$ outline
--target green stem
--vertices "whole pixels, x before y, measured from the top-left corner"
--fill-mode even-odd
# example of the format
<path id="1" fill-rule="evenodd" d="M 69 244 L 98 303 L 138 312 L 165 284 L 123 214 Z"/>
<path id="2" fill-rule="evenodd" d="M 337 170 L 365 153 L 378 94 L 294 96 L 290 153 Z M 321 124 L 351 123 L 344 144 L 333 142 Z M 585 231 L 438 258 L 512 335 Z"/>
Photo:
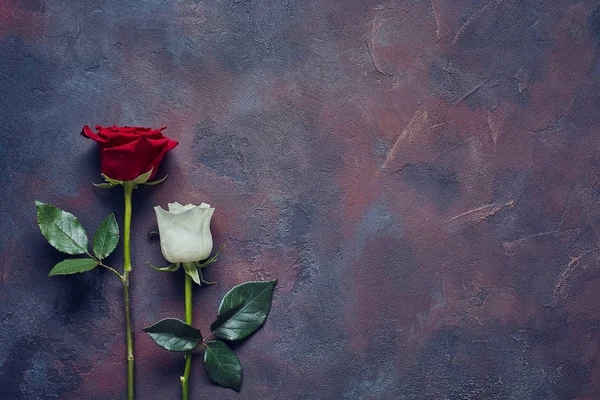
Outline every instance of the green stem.
<path id="1" fill-rule="evenodd" d="M 130 241 L 131 219 L 132 206 L 131 205 L 131 200 L 134 184 L 130 182 L 124 182 L 123 186 L 125 194 L 125 205 L 124 228 L 124 272 L 126 273 L 132 270 L 130 254 Z"/>
<path id="2" fill-rule="evenodd" d="M 188 325 L 192 325 L 192 279 L 186 272 L 185 277 L 185 321 Z M 185 355 L 185 367 L 183 376 L 181 376 L 182 388 L 182 396 L 183 400 L 188 400 L 189 384 L 189 378 L 191 366 L 192 355 L 192 351 L 187 351 Z"/>
<path id="3" fill-rule="evenodd" d="M 124 239 L 124 271 L 122 277 L 124 288 L 124 300 L 126 331 L 127 353 L 128 400 L 134 400 L 134 366 L 133 343 L 133 336 L 131 319 L 129 293 L 130 275 L 132 270 L 130 254 L 130 239 L 131 217 L 131 200 L 134 184 L 130 182 L 124 182 L 123 184 L 125 195 Z"/>
<path id="4" fill-rule="evenodd" d="M 185 277 L 185 321 L 188 325 L 192 325 L 192 288 L 193 282 L 191 277 L 186 272 Z"/>

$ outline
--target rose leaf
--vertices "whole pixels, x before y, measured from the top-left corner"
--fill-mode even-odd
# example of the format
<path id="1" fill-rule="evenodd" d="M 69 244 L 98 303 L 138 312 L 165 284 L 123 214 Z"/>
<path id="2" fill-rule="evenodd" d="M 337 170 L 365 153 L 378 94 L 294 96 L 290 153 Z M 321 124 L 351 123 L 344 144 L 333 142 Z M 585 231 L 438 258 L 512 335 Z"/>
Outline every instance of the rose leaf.
<path id="1" fill-rule="evenodd" d="M 110 213 L 101 223 L 94 235 L 93 246 L 93 251 L 96 257 L 101 260 L 109 256 L 115 249 L 119 240 L 119 228 L 114 213 Z"/>
<path id="2" fill-rule="evenodd" d="M 218 384 L 238 391 L 240 386 L 242 370 L 239 360 L 234 352 L 224 343 L 220 341 L 210 341 L 206 346 L 204 357 L 204 363 L 205 369 L 210 379 Z"/>
<path id="3" fill-rule="evenodd" d="M 94 269 L 98 265 L 97 261 L 91 258 L 76 258 L 72 259 L 67 259 L 60 262 L 53 267 L 48 276 L 62 275 L 66 275 L 84 272 Z"/>
<path id="4" fill-rule="evenodd" d="M 51 205 L 36 201 L 37 217 L 39 228 L 42 234 L 51 245 L 61 252 L 73 255 L 83 254 L 87 252 L 88 239 L 85 230 L 74 215 Z"/>
<path id="5" fill-rule="evenodd" d="M 200 330 L 196 329 L 182 321 L 178 319 L 170 318 L 162 320 L 151 326 L 143 329 L 152 339 L 155 343 L 169 351 L 182 352 L 194 349 L 198 344 L 202 342 L 202 338 Z"/>
<path id="6" fill-rule="evenodd" d="M 227 340 L 239 340 L 245 338 L 250 335 L 263 325 L 268 315 L 271 305 L 273 290 L 277 280 L 262 282 L 256 281 L 246 282 L 234 287 L 224 296 L 219 307 L 217 319 L 211 326 L 211 331 L 214 336 Z"/>

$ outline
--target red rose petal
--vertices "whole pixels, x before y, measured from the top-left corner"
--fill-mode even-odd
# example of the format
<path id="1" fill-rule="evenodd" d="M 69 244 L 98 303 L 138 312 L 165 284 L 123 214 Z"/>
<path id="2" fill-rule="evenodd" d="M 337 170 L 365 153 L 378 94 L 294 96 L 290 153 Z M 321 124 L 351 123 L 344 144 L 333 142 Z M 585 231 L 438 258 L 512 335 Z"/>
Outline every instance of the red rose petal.
<path id="1" fill-rule="evenodd" d="M 132 180 L 153 168 L 152 179 L 158 171 L 158 167 L 166 152 L 177 146 L 178 142 L 165 137 L 161 133 L 166 127 L 155 129 L 139 127 L 104 127 L 97 124 L 96 129 L 99 133 L 95 133 L 86 125 L 81 134 L 98 142 L 99 142 L 101 169 L 104 174 L 111 178 L 126 181 Z"/>
<path id="2" fill-rule="evenodd" d="M 157 145 L 160 141 L 161 151 L 154 159 L 150 164 L 148 169 L 154 168 L 149 180 L 152 180 L 156 175 L 158 171 L 158 167 L 167 152 L 171 150 L 178 145 L 178 142 L 172 140 L 167 138 L 159 140 L 148 139 L 149 142 L 156 142 Z"/>
<path id="3" fill-rule="evenodd" d="M 101 137 L 94 132 L 93 132 L 89 126 L 85 125 L 82 130 L 81 133 L 82 136 L 89 138 L 95 141 L 103 143 L 108 142 L 106 139 Z"/>

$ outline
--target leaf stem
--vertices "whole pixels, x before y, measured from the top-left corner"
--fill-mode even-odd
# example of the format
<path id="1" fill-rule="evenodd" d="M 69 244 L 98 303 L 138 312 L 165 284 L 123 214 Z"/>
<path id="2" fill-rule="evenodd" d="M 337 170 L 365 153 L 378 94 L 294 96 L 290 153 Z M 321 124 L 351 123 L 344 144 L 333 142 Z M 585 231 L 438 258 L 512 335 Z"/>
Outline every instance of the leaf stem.
<path id="1" fill-rule="evenodd" d="M 135 185 L 131 182 L 123 182 L 125 206 L 124 227 L 124 269 L 122 278 L 124 289 L 124 303 L 126 328 L 127 362 L 128 400 L 134 400 L 134 367 L 133 340 L 130 308 L 129 287 L 130 279 L 129 277 L 132 270 L 130 254 L 130 245 L 131 211 L 132 211 L 131 202 L 132 192 Z"/>
<path id="2" fill-rule="evenodd" d="M 117 275 L 121 280 L 122 282 L 123 280 L 123 276 L 117 271 L 115 269 L 100 262 L 99 265 L 111 271 Z"/>
<path id="3" fill-rule="evenodd" d="M 192 286 L 193 284 L 192 279 L 186 272 L 185 277 L 185 321 L 188 325 L 192 325 Z M 183 376 L 181 376 L 182 388 L 182 400 L 188 400 L 189 386 L 189 378 L 191 366 L 192 355 L 192 351 L 187 351 L 185 355 L 185 367 Z"/>
<path id="4" fill-rule="evenodd" d="M 214 338 L 214 336 L 212 332 L 204 338 L 202 342 L 202 346 L 206 347 L 206 345 L 210 338 Z"/>
<path id="5" fill-rule="evenodd" d="M 117 275 L 122 282 L 123 280 L 123 276 L 117 271 L 113 268 L 103 263 L 102 260 L 99 259 L 95 257 L 88 251 L 86 251 L 86 255 L 88 256 L 97 262 L 99 266 L 103 267 L 111 271 Z"/>

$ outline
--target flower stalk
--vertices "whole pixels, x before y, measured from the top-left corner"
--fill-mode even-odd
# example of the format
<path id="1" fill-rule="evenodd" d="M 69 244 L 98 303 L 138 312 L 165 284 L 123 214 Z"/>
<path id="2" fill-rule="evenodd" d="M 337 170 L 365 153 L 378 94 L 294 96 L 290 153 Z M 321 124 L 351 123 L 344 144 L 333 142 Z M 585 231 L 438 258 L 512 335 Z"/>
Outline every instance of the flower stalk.
<path id="1" fill-rule="evenodd" d="M 130 276 L 132 271 L 130 242 L 132 207 L 132 192 L 140 185 L 157 185 L 167 178 L 153 180 L 166 153 L 178 145 L 179 143 L 166 137 L 161 132 L 166 128 L 155 129 L 140 127 L 104 127 L 97 125 L 95 133 L 87 124 L 82 130 L 81 135 L 97 142 L 100 155 L 100 163 L 101 175 L 105 181 L 94 185 L 100 188 L 111 188 L 122 185 L 124 192 L 124 264 L 122 273 L 104 263 L 105 259 L 113 253 L 120 241 L 119 226 L 113 213 L 106 217 L 95 232 L 91 252 L 89 248 L 88 236 L 84 228 L 74 215 L 51 205 L 39 201 L 35 201 L 39 229 L 50 245 L 63 253 L 78 257 L 65 259 L 54 266 L 48 275 L 70 275 L 89 271 L 97 267 L 103 267 L 117 275 L 123 284 L 126 333 L 127 361 L 127 400 L 134 400 L 134 369 L 133 336 L 130 306 Z"/>
<path id="2" fill-rule="evenodd" d="M 124 290 L 124 304 L 125 312 L 126 334 L 127 356 L 127 364 L 128 400 L 134 400 L 134 365 L 133 342 L 133 337 L 130 308 L 129 285 L 130 287 L 130 274 L 132 270 L 130 252 L 130 241 L 131 219 L 132 208 L 131 203 L 132 192 L 135 184 L 132 182 L 123 182 L 125 205 L 124 228 L 124 269 L 122 279 Z"/>
<path id="3" fill-rule="evenodd" d="M 187 274 L 185 274 L 185 321 L 188 325 L 192 326 L 192 278 Z M 187 351 L 185 354 L 185 364 L 184 373 L 181 377 L 182 389 L 182 400 L 188 400 L 189 394 L 189 378 L 191 367 L 192 351 Z"/>

